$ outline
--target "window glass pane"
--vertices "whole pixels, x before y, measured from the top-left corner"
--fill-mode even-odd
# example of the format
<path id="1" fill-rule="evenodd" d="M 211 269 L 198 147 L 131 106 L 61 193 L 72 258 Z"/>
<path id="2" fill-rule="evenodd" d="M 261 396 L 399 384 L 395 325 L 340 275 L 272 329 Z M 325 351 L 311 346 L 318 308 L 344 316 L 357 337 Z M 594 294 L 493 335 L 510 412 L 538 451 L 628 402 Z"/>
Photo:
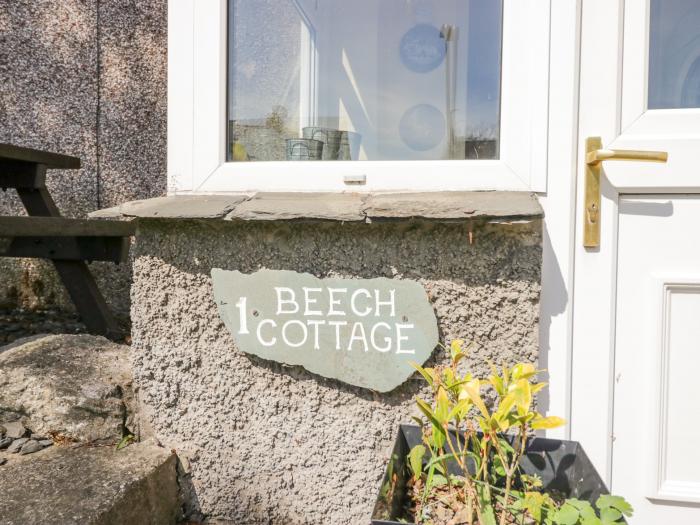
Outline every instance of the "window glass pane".
<path id="1" fill-rule="evenodd" d="M 675 108 L 700 108 L 700 0 L 651 0 L 650 27 L 649 96 L 648 105 L 650 109 Z"/>
<path id="2" fill-rule="evenodd" d="M 502 1 L 494 0 L 229 0 L 228 147 L 229 161 L 316 160 L 397 160 L 492 159 L 498 157 L 501 63 Z"/>

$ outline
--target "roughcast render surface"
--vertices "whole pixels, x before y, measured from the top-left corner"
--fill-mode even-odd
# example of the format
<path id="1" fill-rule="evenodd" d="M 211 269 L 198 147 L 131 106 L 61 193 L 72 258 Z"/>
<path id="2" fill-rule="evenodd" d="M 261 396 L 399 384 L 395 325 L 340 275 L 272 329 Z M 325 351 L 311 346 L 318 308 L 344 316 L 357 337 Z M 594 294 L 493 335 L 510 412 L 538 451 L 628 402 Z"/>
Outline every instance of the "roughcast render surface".
<path id="1" fill-rule="evenodd" d="M 126 2 L 108 2 L 96 0 L 1 0 L 0 5 L 0 32 L 2 44 L 0 104 L 0 141 L 78 156 L 82 161 L 82 169 L 49 171 L 47 187 L 65 217 L 85 217 L 88 212 L 127 201 L 162 195 L 166 189 L 167 35 L 167 0 L 137 0 Z M 43 260 L 0 258 L 0 305 L 30 307 L 73 307 L 51 264 Z M 122 316 L 129 311 L 130 266 L 94 262 L 91 266 L 108 303 Z M 0 193 L 0 215 L 14 215 L 25 213 L 16 193 L 12 190 Z"/>
<path id="2" fill-rule="evenodd" d="M 316 376 L 297 367 L 287 367 L 242 354 L 235 346 L 216 309 L 209 275 L 213 267 L 250 273 L 263 268 L 308 272 L 318 277 L 368 278 L 381 277 L 417 280 L 425 289 L 438 318 L 441 342 L 462 338 L 475 341 L 480 348 L 469 364 L 480 373 L 488 369 L 487 361 L 536 361 L 541 255 L 541 221 L 516 224 L 436 224 L 432 223 L 366 224 L 279 224 L 141 220 L 137 242 L 132 300 L 134 381 L 147 421 L 164 447 L 176 449 L 189 472 L 185 485 L 192 488 L 190 508 L 240 524 L 357 525 L 368 521 L 399 423 L 409 422 L 414 410 L 413 398 L 423 390 L 422 382 L 415 377 L 388 394 L 380 394 Z M 444 358 L 437 352 L 427 363 Z"/>

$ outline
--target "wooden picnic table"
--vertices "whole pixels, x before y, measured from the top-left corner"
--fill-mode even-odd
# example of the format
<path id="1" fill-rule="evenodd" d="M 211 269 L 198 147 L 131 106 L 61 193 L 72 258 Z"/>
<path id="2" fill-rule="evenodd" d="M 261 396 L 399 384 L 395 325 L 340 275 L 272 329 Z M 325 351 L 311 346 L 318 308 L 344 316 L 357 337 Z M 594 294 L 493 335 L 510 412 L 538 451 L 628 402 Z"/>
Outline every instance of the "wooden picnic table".
<path id="1" fill-rule="evenodd" d="M 46 169 L 80 169 L 81 163 L 80 158 L 38 150 L 0 143 L 0 189 L 15 188 L 28 215 L 24 217 L 0 216 L 0 257 L 22 257 L 51 259 L 81 318 L 90 332 L 107 336 L 112 339 L 119 339 L 124 335 L 102 295 L 87 265 L 87 261 L 110 261 L 118 264 L 127 260 L 130 243 L 130 238 L 135 232 L 135 224 L 131 222 L 63 218 L 60 213 L 46 186 Z"/>

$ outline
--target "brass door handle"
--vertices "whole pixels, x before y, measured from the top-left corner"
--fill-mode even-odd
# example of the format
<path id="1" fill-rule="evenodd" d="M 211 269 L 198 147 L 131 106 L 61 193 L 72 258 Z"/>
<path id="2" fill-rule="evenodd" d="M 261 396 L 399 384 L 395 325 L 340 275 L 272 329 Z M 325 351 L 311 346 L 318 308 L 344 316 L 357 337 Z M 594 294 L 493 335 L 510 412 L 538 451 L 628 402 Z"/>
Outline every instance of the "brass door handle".
<path id="1" fill-rule="evenodd" d="M 626 161 L 666 162 L 668 158 L 668 153 L 661 151 L 624 150 L 596 149 L 587 152 L 586 157 L 586 163 L 590 166 L 596 165 L 603 161 L 613 160 Z"/>
<path id="2" fill-rule="evenodd" d="M 619 150 L 603 149 L 601 137 L 588 137 L 586 141 L 586 170 L 585 193 L 584 228 L 584 247 L 591 248 L 600 247 L 600 217 L 601 195 L 600 185 L 601 163 L 608 160 L 624 161 L 668 162 L 668 153 L 660 151 Z"/>

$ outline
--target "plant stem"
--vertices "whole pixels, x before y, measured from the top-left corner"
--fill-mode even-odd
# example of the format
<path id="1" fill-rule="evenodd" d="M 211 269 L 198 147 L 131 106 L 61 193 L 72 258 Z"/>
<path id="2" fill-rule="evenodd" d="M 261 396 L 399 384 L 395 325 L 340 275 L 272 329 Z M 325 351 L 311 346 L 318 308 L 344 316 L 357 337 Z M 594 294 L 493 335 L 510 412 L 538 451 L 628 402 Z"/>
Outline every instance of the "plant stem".
<path id="1" fill-rule="evenodd" d="M 421 501 L 421 505 L 425 505 L 428 496 L 430 485 L 434 474 L 435 466 L 434 464 L 430 466 L 429 471 L 426 477 L 426 482 L 424 487 Z M 429 449 L 431 452 L 431 457 L 437 457 L 431 446 Z"/>
<path id="2" fill-rule="evenodd" d="M 468 525 L 472 525 L 473 521 L 473 501 L 471 493 L 467 490 L 467 523 Z"/>
<path id="3" fill-rule="evenodd" d="M 505 525 L 508 512 L 509 499 L 510 487 L 511 489 L 512 476 L 511 472 L 507 472 L 505 492 L 503 508 L 500 519 L 500 525 Z"/>
<path id="4" fill-rule="evenodd" d="M 517 464 L 517 458 L 515 458 L 513 463 L 509 462 L 507 460 L 501 449 L 497 434 L 492 434 L 492 440 L 496 451 L 503 467 L 506 471 L 506 485 L 505 489 L 503 509 L 501 512 L 499 523 L 501 525 L 505 525 L 508 512 L 509 496 L 513 472 L 512 464 Z"/>
<path id="5" fill-rule="evenodd" d="M 457 455 L 450 438 L 449 432 L 445 424 L 446 435 L 446 439 L 451 451 L 465 475 L 465 487 L 467 491 L 468 500 L 472 497 L 476 496 L 476 490 L 473 485 L 465 462 L 463 462 L 461 457 Z M 479 523 L 482 523 L 482 518 L 477 498 L 476 512 Z M 449 475 L 446 471 L 448 478 L 449 480 Z"/>
<path id="6" fill-rule="evenodd" d="M 512 479 L 519 464 L 519 460 L 525 449 L 527 438 L 527 430 L 525 426 L 520 427 L 520 446 L 517 452 L 515 453 L 511 463 L 509 464 L 506 477 L 506 483 L 503 508 L 500 519 L 500 525 L 505 525 L 508 512 L 509 499 Z"/>

